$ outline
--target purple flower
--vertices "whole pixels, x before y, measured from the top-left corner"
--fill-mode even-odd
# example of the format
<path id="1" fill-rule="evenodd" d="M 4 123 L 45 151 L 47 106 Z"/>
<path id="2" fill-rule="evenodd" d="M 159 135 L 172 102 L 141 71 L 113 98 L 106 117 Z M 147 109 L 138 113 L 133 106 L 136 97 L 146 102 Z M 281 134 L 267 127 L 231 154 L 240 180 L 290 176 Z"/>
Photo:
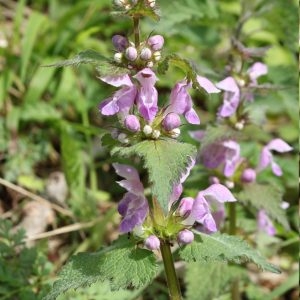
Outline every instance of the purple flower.
<path id="1" fill-rule="evenodd" d="M 255 181 L 256 179 L 256 172 L 255 170 L 251 168 L 248 168 L 244 170 L 241 176 L 241 178 L 242 182 L 249 183 L 251 183 Z"/>
<path id="2" fill-rule="evenodd" d="M 201 151 L 200 155 L 200 159 L 206 168 L 212 169 L 216 168 L 222 164 L 224 164 L 223 173 L 227 178 L 233 175 L 237 166 L 241 160 L 240 155 L 240 147 L 238 143 L 232 140 L 225 141 L 217 142 L 210 144 Z"/>
<path id="3" fill-rule="evenodd" d="M 114 35 L 112 38 L 112 42 L 117 51 L 122 52 L 128 47 L 129 43 L 127 38 L 123 36 L 119 35 Z"/>
<path id="4" fill-rule="evenodd" d="M 101 103 L 99 107 L 100 111 L 103 115 L 113 115 L 118 113 L 127 114 L 134 103 L 137 93 L 137 88 L 133 84 L 130 79 L 131 78 L 127 75 L 115 76 L 108 76 L 100 77 L 101 80 L 113 86 L 118 87 L 122 86 L 122 88 L 116 92 L 113 96 L 105 100 Z"/>
<path id="5" fill-rule="evenodd" d="M 151 122 L 154 118 L 158 110 L 157 104 L 158 96 L 157 90 L 154 86 L 158 79 L 153 71 L 149 68 L 145 68 L 139 72 L 133 77 L 137 79 L 141 85 L 138 92 L 137 101 L 138 110 L 145 120 Z"/>
<path id="6" fill-rule="evenodd" d="M 178 242 L 183 245 L 192 243 L 194 239 L 194 235 L 192 231 L 185 229 L 181 231 L 180 231 L 177 236 Z"/>
<path id="7" fill-rule="evenodd" d="M 153 35 L 155 36 L 151 36 L 147 41 L 148 45 L 152 48 L 152 50 L 156 51 L 161 50 L 164 44 L 164 38 L 160 35 Z"/>
<path id="8" fill-rule="evenodd" d="M 147 200 L 144 195 L 144 188 L 140 180 L 137 170 L 131 166 L 115 163 L 113 165 L 118 175 L 125 178 L 125 180 L 120 181 L 117 183 L 128 191 L 120 202 L 118 206 L 118 210 L 123 218 L 120 225 L 120 231 L 125 233 L 133 230 L 136 226 L 141 225 L 144 221 L 148 213 L 149 208 Z"/>
<path id="9" fill-rule="evenodd" d="M 223 204 L 226 202 L 232 202 L 236 201 L 236 200 L 230 191 L 224 186 L 220 184 L 214 184 L 205 190 L 199 192 L 193 203 L 191 211 L 188 217 L 184 220 L 184 224 L 188 225 L 192 225 L 196 222 L 202 224 L 206 232 L 217 232 L 217 223 L 220 223 L 220 219 L 224 219 L 224 213 Z M 211 212 L 210 205 L 214 205 L 218 208 L 214 216 L 212 212 Z M 216 216 L 217 220 L 214 219 Z"/>
<path id="10" fill-rule="evenodd" d="M 150 235 L 144 242 L 145 247 L 150 250 L 152 251 L 153 250 L 158 250 L 160 247 L 160 240 L 154 235 Z"/>
<path id="11" fill-rule="evenodd" d="M 220 89 L 225 91 L 223 101 L 223 105 L 219 108 L 218 115 L 223 118 L 232 116 L 236 111 L 240 101 L 240 90 L 234 78 L 232 77 L 228 77 L 215 85 Z"/>
<path id="12" fill-rule="evenodd" d="M 247 71 L 247 73 L 249 77 L 251 82 L 249 83 L 253 86 L 256 86 L 257 84 L 257 78 L 268 73 L 268 69 L 267 65 L 264 64 L 260 62 L 255 62 Z"/>
<path id="13" fill-rule="evenodd" d="M 177 114 L 173 113 L 170 113 L 166 115 L 162 123 L 164 128 L 166 131 L 170 131 L 174 129 L 179 127 L 181 123 L 180 118 Z"/>
<path id="14" fill-rule="evenodd" d="M 137 51 L 135 47 L 131 46 L 132 47 L 128 47 L 125 52 L 125 55 L 127 59 L 131 61 L 135 61 L 136 60 L 138 55 Z"/>
<path id="15" fill-rule="evenodd" d="M 140 131 L 140 123 L 138 118 L 134 115 L 129 115 L 125 117 L 124 124 L 127 129 L 133 132 L 137 132 Z"/>
<path id="16" fill-rule="evenodd" d="M 281 176 L 282 175 L 282 171 L 279 165 L 273 160 L 273 156 L 271 151 L 274 151 L 282 153 L 291 151 L 293 149 L 288 144 L 281 139 L 277 138 L 278 139 L 274 139 L 268 143 L 265 147 L 263 147 L 260 157 L 260 162 L 258 167 L 258 171 L 260 171 L 266 168 L 270 165 L 274 174 L 277 176 Z"/>
<path id="17" fill-rule="evenodd" d="M 191 83 L 188 83 L 186 79 L 182 81 L 177 83 L 174 87 L 171 92 L 170 99 L 170 106 L 167 108 L 166 113 L 172 112 L 180 115 L 184 115 L 188 123 L 193 124 L 200 124 L 200 120 L 196 112 L 193 108 L 193 102 L 191 97 L 188 93 L 188 89 L 191 87 Z M 205 78 L 197 75 L 197 80 L 200 86 L 209 93 L 216 93 L 220 91 L 214 86 L 212 82 Z"/>
<path id="18" fill-rule="evenodd" d="M 272 222 L 264 210 L 260 210 L 258 213 L 257 217 L 257 221 L 258 229 L 263 232 L 267 233 L 268 235 L 273 236 L 276 234 L 276 230 Z"/>

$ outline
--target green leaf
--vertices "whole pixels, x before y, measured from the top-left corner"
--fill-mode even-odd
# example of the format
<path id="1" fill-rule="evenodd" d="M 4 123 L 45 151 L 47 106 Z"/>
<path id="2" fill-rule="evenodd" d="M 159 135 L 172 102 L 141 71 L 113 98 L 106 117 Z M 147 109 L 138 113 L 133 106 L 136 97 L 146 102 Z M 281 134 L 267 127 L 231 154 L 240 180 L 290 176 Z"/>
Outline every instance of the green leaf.
<path id="1" fill-rule="evenodd" d="M 191 81 L 194 89 L 197 89 L 206 93 L 205 91 L 200 85 L 197 80 L 197 73 L 196 66 L 190 61 L 186 59 L 181 58 L 179 55 L 175 54 L 171 54 L 167 56 L 166 56 L 164 60 L 160 63 L 159 64 L 157 70 L 159 74 L 164 74 L 168 71 L 170 64 L 175 66 L 181 69 L 186 75 L 188 81 Z"/>
<path id="2" fill-rule="evenodd" d="M 186 275 L 185 279 L 187 288 L 185 300 L 208 300 L 215 299 L 215 297 L 222 295 L 225 291 L 230 289 L 230 282 L 238 278 L 245 277 L 247 278 L 247 274 L 245 270 L 239 267 L 230 265 L 220 262 L 211 262 L 213 263 L 205 262 L 196 262 L 187 264 L 187 268 Z"/>
<path id="3" fill-rule="evenodd" d="M 46 67 L 60 67 L 71 66 L 76 65 L 77 66 L 81 64 L 94 64 L 98 65 L 104 62 L 108 62 L 108 59 L 103 56 L 99 53 L 93 50 L 86 50 L 81 52 L 72 59 L 61 61 L 53 64 L 47 65 L 44 66 Z"/>
<path id="4" fill-rule="evenodd" d="M 50 104 L 45 102 L 39 102 L 35 103 L 28 102 L 24 103 L 24 105 L 21 109 L 20 120 L 27 122 L 34 122 L 32 121 L 40 122 L 44 122 L 48 121 L 57 120 L 61 118 L 61 113 L 57 110 Z"/>
<path id="5" fill-rule="evenodd" d="M 180 250 L 179 254 L 182 259 L 186 261 L 208 261 L 206 262 L 215 261 L 227 261 L 236 263 L 240 264 L 249 261 L 255 263 L 260 269 L 268 271 L 275 273 L 280 273 L 280 270 L 275 266 L 269 263 L 255 250 L 250 247 L 245 241 L 238 237 L 225 234 L 216 233 L 211 235 L 197 233 L 195 236 L 195 241 L 191 244 L 186 246 Z"/>
<path id="6" fill-rule="evenodd" d="M 159 203 L 167 215 L 168 211 L 169 198 L 173 188 L 174 184 L 178 183 L 183 172 L 184 173 L 191 159 L 195 157 L 196 153 L 196 147 L 186 143 L 181 143 L 171 139 L 169 140 L 147 140 L 129 147 L 117 147 L 112 150 L 112 155 L 117 154 L 120 156 L 129 156 L 136 155 L 143 158 L 145 167 L 148 171 L 149 175 L 149 181 L 153 184 L 152 189 L 152 193 L 154 197 L 157 197 Z"/>
<path id="7" fill-rule="evenodd" d="M 156 275 L 157 271 L 157 267 L 155 255 L 150 251 L 143 249 L 137 248 L 134 242 L 128 239 L 127 236 L 122 236 L 110 246 L 94 253 L 80 253 L 72 257 L 69 262 L 65 265 L 60 273 L 59 278 L 54 284 L 53 288 L 43 300 L 50 300 L 55 299 L 58 295 L 71 289 L 75 289 L 88 286 L 98 281 L 99 282 L 109 281 L 111 290 L 116 290 L 129 287 L 138 288 L 146 285 L 151 282 Z"/>
<path id="8" fill-rule="evenodd" d="M 249 204 L 256 208 L 257 210 L 264 209 L 268 215 L 268 216 L 277 221 L 281 224 L 288 230 L 289 226 L 287 218 L 284 209 L 281 208 L 280 205 L 282 201 L 282 191 L 277 187 L 273 185 L 265 185 L 257 183 L 253 183 L 251 184 L 245 184 L 242 191 L 238 193 L 237 198 L 244 203 L 248 205 Z"/>

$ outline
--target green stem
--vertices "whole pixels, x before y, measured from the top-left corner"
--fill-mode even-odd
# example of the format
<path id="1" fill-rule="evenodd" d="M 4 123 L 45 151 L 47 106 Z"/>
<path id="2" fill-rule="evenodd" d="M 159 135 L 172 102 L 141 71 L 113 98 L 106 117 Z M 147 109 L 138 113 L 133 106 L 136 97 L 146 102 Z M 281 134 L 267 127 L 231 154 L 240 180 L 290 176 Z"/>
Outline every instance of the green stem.
<path id="1" fill-rule="evenodd" d="M 161 240 L 161 244 L 160 248 L 163 260 L 169 291 L 170 300 L 180 300 L 182 299 L 179 282 L 176 273 L 172 254 L 169 242 Z"/>
<path id="2" fill-rule="evenodd" d="M 140 22 L 140 18 L 138 17 L 133 17 L 134 32 L 135 46 L 137 48 L 139 47 L 140 43 L 140 30 L 139 26 Z"/>
<path id="3" fill-rule="evenodd" d="M 236 235 L 236 203 L 229 203 L 229 233 L 232 235 Z M 241 299 L 240 295 L 239 284 L 239 280 L 237 279 L 233 281 L 231 287 L 231 299 L 234 300 L 239 300 Z"/>

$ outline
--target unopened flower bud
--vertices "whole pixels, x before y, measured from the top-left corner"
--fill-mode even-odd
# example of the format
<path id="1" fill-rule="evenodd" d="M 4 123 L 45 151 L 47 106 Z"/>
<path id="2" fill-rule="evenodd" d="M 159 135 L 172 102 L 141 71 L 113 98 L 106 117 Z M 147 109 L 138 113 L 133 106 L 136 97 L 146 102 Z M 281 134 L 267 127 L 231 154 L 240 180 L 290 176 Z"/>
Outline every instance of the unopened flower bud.
<path id="1" fill-rule="evenodd" d="M 125 55 L 127 59 L 131 61 L 135 61 L 137 57 L 138 56 L 137 51 L 135 47 L 128 47 L 126 50 Z"/>
<path id="2" fill-rule="evenodd" d="M 154 59 L 155 61 L 159 61 L 161 58 L 161 52 L 159 51 L 155 51 L 153 54 Z"/>
<path id="3" fill-rule="evenodd" d="M 156 1 L 154 0 L 149 0 L 147 1 L 150 7 L 153 8 L 155 7 Z"/>
<path id="4" fill-rule="evenodd" d="M 185 218 L 189 216 L 192 210 L 192 208 L 194 203 L 194 199 L 190 197 L 186 197 L 181 199 L 179 206 L 177 210 L 180 216 Z"/>
<path id="5" fill-rule="evenodd" d="M 256 179 L 256 173 L 254 169 L 248 168 L 244 170 L 241 176 L 241 180 L 246 183 L 250 183 L 255 181 Z"/>
<path id="6" fill-rule="evenodd" d="M 140 57 L 142 60 L 149 60 L 151 58 L 152 54 L 151 50 L 148 48 L 144 48 L 141 50 Z"/>
<path id="7" fill-rule="evenodd" d="M 163 121 L 163 126 L 166 131 L 171 131 L 171 130 L 179 127 L 181 123 L 179 115 L 175 113 L 170 113 L 168 114 L 167 114 Z"/>
<path id="8" fill-rule="evenodd" d="M 140 123 L 138 118 L 134 115 L 129 115 L 127 116 L 126 117 L 124 123 L 125 127 L 129 130 L 133 132 L 137 132 L 140 131 Z"/>
<path id="9" fill-rule="evenodd" d="M 175 128 L 173 129 L 169 132 L 169 133 L 172 138 L 178 138 L 181 132 L 179 128 Z"/>
<path id="10" fill-rule="evenodd" d="M 121 53 L 115 53 L 114 57 L 114 61 L 118 63 L 121 63 L 122 62 L 123 54 Z"/>
<path id="11" fill-rule="evenodd" d="M 113 1 L 114 5 L 121 7 L 123 7 L 125 5 L 126 1 L 124 0 L 115 0 Z"/>
<path id="12" fill-rule="evenodd" d="M 160 35 L 155 35 L 151 37 L 147 40 L 148 45 L 150 46 L 152 50 L 156 51 L 161 50 L 164 44 L 164 38 Z"/>
<path id="13" fill-rule="evenodd" d="M 152 235 L 147 238 L 146 239 L 144 242 L 145 247 L 150 250 L 158 250 L 160 247 L 160 240 L 154 235 Z"/>
<path id="14" fill-rule="evenodd" d="M 244 126 L 244 122 L 242 121 L 240 122 L 238 122 L 235 124 L 235 128 L 238 130 L 243 130 Z"/>
<path id="15" fill-rule="evenodd" d="M 194 239 L 194 235 L 192 231 L 185 229 L 181 231 L 178 234 L 177 238 L 179 243 L 182 244 L 188 244 L 192 243 Z"/>
<path id="16" fill-rule="evenodd" d="M 219 178 L 215 176 L 210 176 L 209 178 L 209 182 L 211 185 L 214 184 L 219 184 L 220 182 Z"/>
<path id="17" fill-rule="evenodd" d="M 225 184 L 228 189 L 233 189 L 234 187 L 234 182 L 227 180 L 229 181 L 225 181 Z"/>
<path id="18" fill-rule="evenodd" d="M 112 42 L 114 47 L 120 52 L 126 51 L 125 50 L 128 46 L 129 43 L 127 38 L 123 36 L 119 35 L 114 35 L 112 38 Z"/>
<path id="19" fill-rule="evenodd" d="M 151 61 L 147 62 L 146 66 L 149 68 L 152 68 L 154 64 L 152 63 L 154 62 Z"/>
<path id="20" fill-rule="evenodd" d="M 158 130 L 154 130 L 152 134 L 152 136 L 154 139 L 158 139 L 160 135 L 160 131 Z"/>
<path id="21" fill-rule="evenodd" d="M 143 133 L 147 136 L 151 134 L 152 132 L 153 131 L 151 126 L 149 125 L 145 125 L 143 129 Z"/>
<path id="22" fill-rule="evenodd" d="M 118 136 L 119 143 L 120 142 L 125 144 L 129 143 L 129 141 L 126 134 L 124 133 L 120 133 Z"/>

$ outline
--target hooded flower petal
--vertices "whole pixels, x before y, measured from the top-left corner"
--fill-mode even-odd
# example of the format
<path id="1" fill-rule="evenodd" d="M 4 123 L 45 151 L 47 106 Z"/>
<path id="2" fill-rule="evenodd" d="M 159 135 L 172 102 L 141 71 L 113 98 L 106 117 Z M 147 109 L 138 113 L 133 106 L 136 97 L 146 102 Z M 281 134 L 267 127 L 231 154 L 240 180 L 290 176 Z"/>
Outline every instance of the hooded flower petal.
<path id="1" fill-rule="evenodd" d="M 129 76 L 127 74 L 120 76 L 108 76 L 100 77 L 101 80 L 107 83 L 116 87 L 124 86 L 121 89 L 114 93 L 113 97 L 108 98 L 101 103 L 99 107 L 100 111 L 103 115 L 113 115 L 117 113 L 123 113 L 128 114 L 129 110 L 133 106 L 136 96 L 137 92 L 136 88 L 131 81 Z"/>
<path id="2" fill-rule="evenodd" d="M 220 91 L 211 81 L 204 77 L 197 75 L 197 80 L 200 86 L 208 93 L 219 93 Z"/>
<path id="3" fill-rule="evenodd" d="M 136 195 L 143 195 L 144 191 L 144 188 L 140 180 L 137 170 L 131 166 L 114 163 L 113 165 L 118 175 L 125 178 L 127 180 L 123 180 L 118 182 L 117 183 L 124 188 L 129 192 Z"/>
<path id="4" fill-rule="evenodd" d="M 256 83 L 256 79 L 259 77 L 268 73 L 268 69 L 267 65 L 264 64 L 260 62 L 256 62 L 249 68 L 247 72 L 250 78 L 253 83 Z"/>
<path id="5" fill-rule="evenodd" d="M 134 77 L 140 82 L 141 86 L 138 91 L 137 104 L 140 113 L 144 119 L 151 122 L 154 118 L 158 110 L 157 104 L 158 96 L 157 90 L 154 86 L 158 79 L 153 71 L 149 68 L 145 68 L 136 74 Z"/>
<path id="6" fill-rule="evenodd" d="M 171 92 L 170 99 L 170 106 L 167 108 L 166 113 L 167 114 L 171 112 L 175 113 L 179 115 L 184 115 L 187 121 L 191 124 L 200 124 L 200 120 L 197 114 L 193 108 L 192 109 L 193 104 L 191 96 L 188 94 L 187 90 L 191 85 L 185 80 L 182 81 L 177 83 L 174 87 Z"/>
<path id="7" fill-rule="evenodd" d="M 228 177 L 232 176 L 235 171 L 237 165 L 240 160 L 240 145 L 234 141 L 230 140 L 231 141 L 227 141 L 223 142 L 223 144 L 226 148 L 225 159 L 224 171 L 223 172 L 226 177 Z"/>
<path id="8" fill-rule="evenodd" d="M 136 195 L 128 192 L 124 196 L 120 202 L 118 208 L 119 213 L 124 217 L 120 224 L 120 231 L 124 233 L 132 231 L 135 227 L 141 225 L 144 221 L 148 213 L 149 208 L 148 203 L 145 197 L 141 195 Z"/>
<path id="9" fill-rule="evenodd" d="M 276 176 L 280 176 L 282 175 L 282 171 L 279 165 L 274 161 L 273 157 L 272 150 L 278 152 L 282 153 L 291 151 L 293 149 L 288 144 L 281 139 L 274 139 L 268 143 L 265 147 L 263 147 L 260 157 L 260 163 L 259 161 L 258 171 L 261 171 L 271 165 L 271 166 L 273 172 Z"/>
<path id="10" fill-rule="evenodd" d="M 233 202 L 237 201 L 229 189 L 224 186 L 220 184 L 214 184 L 212 185 L 206 189 L 200 192 L 204 197 L 206 200 L 211 201 L 216 201 L 221 203 L 228 202 Z"/>
<path id="11" fill-rule="evenodd" d="M 220 89 L 225 91 L 223 101 L 223 105 L 219 108 L 218 115 L 221 117 L 229 117 L 234 114 L 239 104 L 240 98 L 240 91 L 238 86 L 234 78 L 232 77 L 228 77 L 215 85 Z"/>
<path id="12" fill-rule="evenodd" d="M 276 234 L 276 230 L 272 222 L 269 218 L 264 210 L 260 210 L 258 213 L 257 218 L 257 222 L 258 228 L 259 230 L 264 232 L 271 236 L 273 236 Z"/>

